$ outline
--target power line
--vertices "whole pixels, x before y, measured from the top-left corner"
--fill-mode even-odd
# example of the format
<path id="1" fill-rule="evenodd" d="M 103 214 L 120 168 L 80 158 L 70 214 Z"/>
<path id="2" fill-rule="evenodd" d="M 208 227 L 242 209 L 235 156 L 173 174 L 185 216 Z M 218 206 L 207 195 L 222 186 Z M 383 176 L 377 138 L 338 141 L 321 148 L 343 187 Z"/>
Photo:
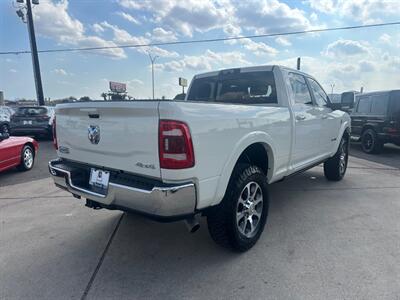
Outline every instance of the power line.
<path id="1" fill-rule="evenodd" d="M 350 30 L 357 29 L 378 27 L 400 25 L 400 21 L 395 21 L 397 22 L 392 22 L 351 26 L 329 28 L 313 29 L 301 31 L 297 31 L 278 33 L 263 34 L 257 35 L 240 36 L 221 38 L 206 39 L 194 40 L 178 41 L 170 42 L 150 43 L 146 44 L 133 44 L 110 46 L 96 47 L 74 48 L 52 49 L 40 50 L 37 52 L 42 53 L 67 52 L 82 51 L 105 50 L 112 49 L 135 48 L 161 46 L 176 45 L 185 44 L 206 43 L 226 41 L 246 39 L 252 39 L 270 37 L 283 36 L 326 32 L 344 30 Z M 19 51 L 8 51 L 0 52 L 0 55 L 21 54 L 28 54 L 32 52 L 28 50 L 21 50 Z"/>

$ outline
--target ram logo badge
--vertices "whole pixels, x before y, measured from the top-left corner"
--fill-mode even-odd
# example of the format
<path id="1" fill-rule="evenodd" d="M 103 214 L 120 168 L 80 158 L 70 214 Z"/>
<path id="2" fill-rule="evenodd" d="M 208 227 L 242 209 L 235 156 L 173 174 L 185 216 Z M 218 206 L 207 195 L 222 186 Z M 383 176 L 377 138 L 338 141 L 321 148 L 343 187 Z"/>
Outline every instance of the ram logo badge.
<path id="1" fill-rule="evenodd" d="M 100 127 L 97 125 L 89 125 L 88 130 L 88 138 L 92 144 L 98 144 L 100 140 Z"/>

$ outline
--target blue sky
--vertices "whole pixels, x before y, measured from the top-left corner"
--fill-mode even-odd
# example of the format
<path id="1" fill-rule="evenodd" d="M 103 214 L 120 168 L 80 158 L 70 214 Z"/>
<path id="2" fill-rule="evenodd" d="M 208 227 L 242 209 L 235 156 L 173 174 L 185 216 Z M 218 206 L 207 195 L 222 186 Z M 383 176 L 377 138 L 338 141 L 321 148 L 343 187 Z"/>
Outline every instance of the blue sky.
<path id="1" fill-rule="evenodd" d="M 147 98 L 151 97 L 151 71 L 147 51 L 159 56 L 156 62 L 156 96 L 172 97 L 179 92 L 178 77 L 192 78 L 194 74 L 223 68 L 276 63 L 294 68 L 297 56 L 302 56 L 302 69 L 316 77 L 329 93 L 334 83 L 336 92 L 364 87 L 365 91 L 400 88 L 400 26 L 386 27 L 272 38 L 265 38 L 227 42 L 85 52 L 47 53 L 40 54 L 40 60 L 45 97 L 53 99 L 71 96 L 79 97 L 87 95 L 95 99 L 108 89 L 108 80 L 128 83 L 128 93 L 134 97 Z M 41 0 L 39 5 L 33 9 L 39 49 L 68 48 L 148 43 L 282 32 L 352 25 L 399 21 L 399 0 L 319 0 L 289 1 L 269 0 L 247 1 L 225 0 L 155 0 L 151 1 L 117 0 Z M 8 99 L 35 97 L 31 58 L 29 54 L 0 56 L 0 88 Z M 18 18 L 12 0 L 0 0 L 0 51 L 29 50 L 29 42 L 26 25 Z"/>

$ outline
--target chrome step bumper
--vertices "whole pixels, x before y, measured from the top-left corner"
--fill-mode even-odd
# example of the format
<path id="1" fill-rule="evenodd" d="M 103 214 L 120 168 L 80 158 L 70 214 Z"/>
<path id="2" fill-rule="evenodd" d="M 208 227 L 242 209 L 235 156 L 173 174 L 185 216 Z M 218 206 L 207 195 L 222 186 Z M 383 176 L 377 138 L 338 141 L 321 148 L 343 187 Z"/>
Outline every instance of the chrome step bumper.
<path id="1" fill-rule="evenodd" d="M 110 180 L 107 192 L 101 193 L 85 188 L 81 187 L 73 182 L 72 171 L 64 161 L 57 159 L 49 162 L 49 170 L 56 185 L 57 186 L 72 193 L 74 196 L 78 196 L 98 202 L 104 207 L 115 207 L 122 210 L 130 210 L 135 211 L 156 217 L 171 217 L 189 215 L 195 213 L 196 203 L 196 191 L 194 183 L 184 183 L 175 185 L 161 186 L 155 186 L 148 190 L 146 189 L 115 183 Z"/>

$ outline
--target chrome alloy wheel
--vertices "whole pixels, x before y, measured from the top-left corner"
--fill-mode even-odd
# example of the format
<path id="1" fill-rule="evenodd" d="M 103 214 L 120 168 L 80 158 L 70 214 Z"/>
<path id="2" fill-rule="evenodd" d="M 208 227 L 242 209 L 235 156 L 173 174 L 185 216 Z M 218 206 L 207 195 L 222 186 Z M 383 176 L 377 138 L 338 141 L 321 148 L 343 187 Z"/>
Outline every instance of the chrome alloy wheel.
<path id="1" fill-rule="evenodd" d="M 26 168 L 28 169 L 32 168 L 34 159 L 32 151 L 30 148 L 26 148 L 23 154 L 23 161 Z"/>
<path id="2" fill-rule="evenodd" d="M 252 238 L 257 233 L 262 215 L 263 209 L 263 195 L 262 190 L 258 183 L 251 181 L 245 186 L 240 194 L 239 199 L 237 203 L 236 218 L 237 228 L 241 234 L 248 238 Z"/>
<path id="3" fill-rule="evenodd" d="M 344 174 L 346 170 L 347 158 L 348 155 L 347 150 L 347 144 L 344 142 L 342 142 L 340 151 L 339 160 L 339 170 L 340 174 Z"/>

